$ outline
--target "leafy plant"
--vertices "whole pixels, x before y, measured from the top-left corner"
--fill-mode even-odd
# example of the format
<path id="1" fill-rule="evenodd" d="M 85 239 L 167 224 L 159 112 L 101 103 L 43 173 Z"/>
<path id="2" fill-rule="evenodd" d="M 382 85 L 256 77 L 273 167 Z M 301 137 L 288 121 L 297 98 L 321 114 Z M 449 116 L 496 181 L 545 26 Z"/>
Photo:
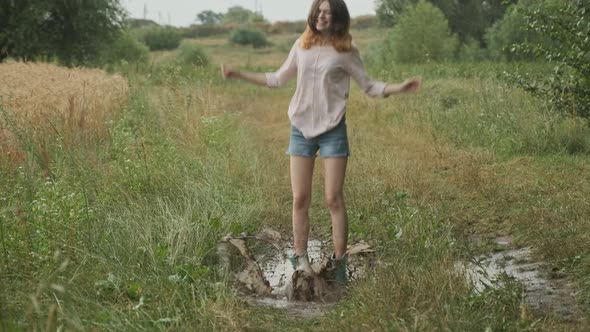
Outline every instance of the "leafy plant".
<path id="1" fill-rule="evenodd" d="M 513 51 L 515 44 L 520 44 L 525 42 L 546 43 L 550 42 L 540 34 L 526 28 L 526 22 L 523 11 L 523 7 L 528 5 L 522 2 L 519 6 L 512 6 L 507 12 L 504 17 L 487 30 L 485 36 L 485 40 L 491 57 L 496 60 L 505 60 L 509 61 L 522 60 L 533 60 L 533 54 L 517 53 Z"/>
<path id="2" fill-rule="evenodd" d="M 123 60 L 130 63 L 145 63 L 148 61 L 149 53 L 149 48 L 129 32 L 125 31 L 113 42 L 113 44 L 103 50 L 101 58 L 101 62 L 111 64 L 117 63 Z"/>
<path id="3" fill-rule="evenodd" d="M 243 46 L 250 45 L 255 48 L 260 48 L 270 45 L 264 33 L 258 30 L 242 29 L 238 29 L 231 33 L 229 38 L 230 42 L 234 44 L 245 45 Z"/>
<path id="4" fill-rule="evenodd" d="M 443 61 L 452 58 L 458 45 L 458 40 L 456 36 L 452 35 L 449 29 L 447 20 L 444 15 L 438 8 L 427 2 L 422 0 L 414 7 L 407 8 L 392 31 L 390 37 L 390 50 L 383 50 L 387 53 L 392 52 L 395 61 L 405 63 L 418 63 L 432 61 Z M 428 21 L 428 25 L 423 23 Z"/>
<path id="5" fill-rule="evenodd" d="M 206 66 L 209 62 L 208 58 L 204 51 L 199 45 L 193 44 L 183 43 L 180 48 L 180 53 L 179 51 L 178 57 L 179 61 L 184 64 L 188 64 L 198 66 Z"/>
<path id="6" fill-rule="evenodd" d="M 69 1 L 47 0 L 28 0 L 26 1 L 1 1 L 0 7 L 0 62 L 7 56 L 23 60 L 33 60 L 39 57 L 55 57 L 67 66 L 84 64 L 95 60 L 101 49 L 116 39 L 123 24 L 124 12 L 118 0 Z"/>
<path id="7" fill-rule="evenodd" d="M 148 47 L 151 51 L 162 50 L 172 50 L 178 48 L 181 42 L 182 38 L 181 34 L 175 29 L 170 27 L 164 28 L 155 28 L 147 30 L 143 35 L 143 40 Z"/>
<path id="8" fill-rule="evenodd" d="M 516 0 L 498 0 L 476 1 L 436 0 L 427 0 L 427 2 L 440 10 L 444 15 L 448 21 L 449 26 L 452 33 L 457 35 L 462 44 L 471 39 L 475 39 L 482 43 L 485 30 L 502 17 L 510 4 L 516 3 Z M 417 4 L 420 0 L 376 0 L 376 13 L 380 23 L 385 26 L 394 26 L 398 24 L 401 18 L 407 10 Z"/>
<path id="9" fill-rule="evenodd" d="M 555 65 L 551 75 L 540 77 L 528 74 L 523 75 L 515 73 L 507 75 L 527 91 L 546 98 L 557 113 L 590 118 L 590 3 L 585 0 L 572 0 L 564 3 L 546 1 L 537 6 L 523 9 L 527 29 L 546 36 L 553 40 L 553 44 L 525 42 L 516 46 L 514 51 L 543 59 Z"/>
<path id="10" fill-rule="evenodd" d="M 460 46 L 459 50 L 458 55 L 459 60 L 469 62 L 476 62 L 486 60 L 488 57 L 488 53 L 485 49 L 481 47 L 480 43 L 477 40 L 469 38 L 464 44 Z"/>

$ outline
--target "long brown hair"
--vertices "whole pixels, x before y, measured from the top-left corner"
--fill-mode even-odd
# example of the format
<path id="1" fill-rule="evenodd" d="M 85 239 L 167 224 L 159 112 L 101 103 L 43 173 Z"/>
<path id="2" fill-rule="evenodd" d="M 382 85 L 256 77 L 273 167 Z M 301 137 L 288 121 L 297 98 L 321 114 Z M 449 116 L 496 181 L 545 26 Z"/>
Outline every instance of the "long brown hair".
<path id="1" fill-rule="evenodd" d="M 329 26 L 332 46 L 339 52 L 348 52 L 352 47 L 352 37 L 349 32 L 350 26 L 350 15 L 347 6 L 343 0 L 315 0 L 311 7 L 308 17 L 306 29 L 301 38 L 301 47 L 305 49 L 310 49 L 312 46 L 321 44 L 322 34 L 316 27 L 317 22 L 320 11 L 319 6 L 325 1 L 329 2 L 332 15 L 332 24 Z"/>

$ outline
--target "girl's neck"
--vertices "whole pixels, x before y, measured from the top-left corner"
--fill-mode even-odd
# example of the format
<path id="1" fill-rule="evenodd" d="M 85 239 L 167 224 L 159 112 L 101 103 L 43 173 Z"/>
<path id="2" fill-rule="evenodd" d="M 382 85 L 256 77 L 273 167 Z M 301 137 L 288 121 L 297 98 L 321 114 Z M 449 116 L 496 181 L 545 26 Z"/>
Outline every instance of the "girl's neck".
<path id="1" fill-rule="evenodd" d="M 323 46 L 331 44 L 332 38 L 331 39 L 331 34 L 328 32 L 322 32 L 320 36 L 320 45 Z"/>

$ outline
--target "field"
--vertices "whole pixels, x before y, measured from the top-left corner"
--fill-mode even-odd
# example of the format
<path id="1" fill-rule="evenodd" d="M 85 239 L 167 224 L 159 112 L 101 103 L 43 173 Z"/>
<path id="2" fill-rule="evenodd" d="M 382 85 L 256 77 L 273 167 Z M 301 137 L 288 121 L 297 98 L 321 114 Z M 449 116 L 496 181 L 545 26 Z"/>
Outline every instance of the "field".
<path id="1" fill-rule="evenodd" d="M 73 95 L 67 79 L 55 74 L 53 98 L 41 98 L 47 111 L 64 101 L 68 114 L 87 114 L 95 120 L 72 126 L 65 116 L 57 117 L 55 130 L 40 116 L 28 123 L 19 109 L 40 109 L 33 97 L 28 105 L 7 104 L 1 82 L 0 181 L 0 330 L 181 331 L 240 330 L 251 331 L 300 330 L 336 331 L 582 331 L 590 328 L 590 132 L 587 121 L 559 118 L 541 101 L 505 81 L 502 71 L 552 70 L 543 64 L 454 63 L 377 67 L 367 60 L 373 78 L 395 82 L 417 74 L 424 78 L 423 88 L 417 94 L 371 100 L 353 85 L 347 115 L 352 150 L 345 187 L 351 239 L 364 239 L 377 250 L 378 267 L 362 280 L 351 284 L 349 296 L 319 318 L 307 319 L 290 316 L 284 310 L 250 305 L 239 297 L 235 289 L 218 275 L 217 243 L 225 234 L 253 233 L 267 226 L 289 235 L 291 206 L 287 148 L 289 124 L 286 112 L 294 84 L 276 91 L 221 79 L 217 64 L 226 63 L 259 72 L 279 67 L 297 35 L 272 36 L 273 47 L 257 50 L 228 45 L 223 37 L 187 41 L 204 47 L 213 64 L 202 68 L 173 64 L 174 52 L 153 53 L 151 66 L 120 65 L 119 76 L 98 75 L 88 81 L 94 88 Z M 562 302 L 536 308 L 529 304 L 524 286 L 506 276 L 478 293 L 455 265 L 501 249 L 498 238 L 509 238 L 509 248 L 531 247 L 533 261 L 542 263 L 538 272 L 567 291 Z M 323 200 L 322 162 L 317 163 L 311 213 L 313 238 L 328 239 L 330 235 L 329 215 Z M 377 29 L 354 32 L 356 42 L 365 56 L 385 33 Z M 35 86 L 35 75 L 18 86 Z M 68 77 L 85 77 L 83 72 L 72 71 Z M 112 78 L 106 87 L 97 82 Z M 559 314 L 565 304 L 570 314 Z"/>

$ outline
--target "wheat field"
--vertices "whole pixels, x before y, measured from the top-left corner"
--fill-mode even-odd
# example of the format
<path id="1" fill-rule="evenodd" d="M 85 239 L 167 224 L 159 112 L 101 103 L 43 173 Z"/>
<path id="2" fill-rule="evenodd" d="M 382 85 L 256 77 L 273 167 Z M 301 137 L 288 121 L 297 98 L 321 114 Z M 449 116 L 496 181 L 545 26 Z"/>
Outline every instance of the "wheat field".
<path id="1" fill-rule="evenodd" d="M 0 121 L 0 154 L 14 161 L 23 159 L 21 145 L 30 143 L 40 148 L 59 137 L 67 147 L 89 137 L 100 138 L 105 136 L 106 132 L 105 124 L 113 115 L 122 110 L 128 99 L 129 89 L 127 80 L 119 75 L 111 75 L 99 69 L 77 68 L 72 69 L 46 63 L 32 63 L 10 62 L 0 64 L 0 107 L 2 111 Z M 23 132 L 27 132 L 28 142 L 22 142 Z"/>

